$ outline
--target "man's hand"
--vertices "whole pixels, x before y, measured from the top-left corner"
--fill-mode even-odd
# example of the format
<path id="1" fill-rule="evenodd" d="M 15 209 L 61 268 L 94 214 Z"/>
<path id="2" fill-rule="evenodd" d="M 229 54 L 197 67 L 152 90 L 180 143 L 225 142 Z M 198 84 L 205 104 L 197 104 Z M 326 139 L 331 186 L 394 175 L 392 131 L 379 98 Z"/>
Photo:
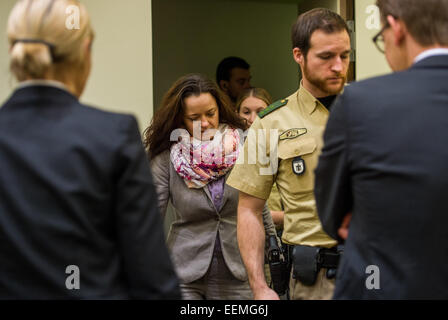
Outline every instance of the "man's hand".
<path id="1" fill-rule="evenodd" d="M 254 300 L 280 300 L 279 297 L 275 291 L 266 286 L 257 290 L 253 290 L 254 292 Z"/>
<path id="2" fill-rule="evenodd" d="M 338 230 L 338 235 L 344 240 L 346 240 L 348 236 L 349 231 L 349 227 L 352 215 L 351 213 L 348 213 L 344 218 L 340 227 Z"/>
<path id="3" fill-rule="evenodd" d="M 275 225 L 277 227 L 283 228 L 284 222 L 284 211 L 271 211 L 272 218 Z"/>
<path id="4" fill-rule="evenodd" d="M 237 233 L 238 243 L 241 255 L 243 261 L 248 275 L 249 283 L 253 292 L 255 299 L 279 299 L 277 294 L 269 288 L 266 282 L 264 274 L 264 258 L 265 236 L 265 230 L 262 216 L 265 200 L 257 198 L 240 191 L 239 197 L 237 227 Z"/>

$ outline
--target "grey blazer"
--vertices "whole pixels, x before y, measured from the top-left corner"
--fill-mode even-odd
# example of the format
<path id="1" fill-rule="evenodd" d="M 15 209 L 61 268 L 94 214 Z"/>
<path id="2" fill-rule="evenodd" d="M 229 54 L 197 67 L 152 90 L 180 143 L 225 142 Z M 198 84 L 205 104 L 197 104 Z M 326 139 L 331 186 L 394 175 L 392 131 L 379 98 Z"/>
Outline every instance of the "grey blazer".
<path id="1" fill-rule="evenodd" d="M 168 150 L 153 158 L 151 162 L 151 167 L 158 197 L 160 210 L 164 215 L 168 204 L 170 200 L 174 208 L 174 220 L 169 231 L 167 242 L 178 275 L 183 283 L 189 283 L 199 279 L 206 274 L 211 262 L 218 230 L 223 254 L 226 264 L 234 276 L 241 281 L 247 281 L 247 274 L 239 252 L 237 240 L 237 218 L 238 190 L 225 184 L 221 210 L 217 210 L 214 205 L 208 188 L 194 189 L 188 188 L 183 180 L 176 172 L 170 160 L 170 155 Z M 268 234 L 275 234 L 275 228 L 269 211 L 266 205 L 263 214 L 263 220 Z"/>

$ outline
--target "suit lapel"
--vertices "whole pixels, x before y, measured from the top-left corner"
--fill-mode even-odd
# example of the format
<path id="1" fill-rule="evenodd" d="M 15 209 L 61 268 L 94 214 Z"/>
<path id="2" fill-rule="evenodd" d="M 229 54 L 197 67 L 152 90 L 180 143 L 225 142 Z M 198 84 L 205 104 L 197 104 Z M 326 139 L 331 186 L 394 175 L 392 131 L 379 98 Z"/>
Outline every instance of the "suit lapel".
<path id="1" fill-rule="evenodd" d="M 224 190 L 222 204 L 221 209 L 224 208 L 225 205 L 228 199 L 229 195 L 228 196 L 229 190 L 230 189 L 226 186 L 226 182 L 231 172 L 231 169 L 230 171 L 226 173 L 224 185 Z"/>
<path id="2" fill-rule="evenodd" d="M 205 193 L 209 199 L 213 208 L 214 208 L 215 212 L 218 213 L 218 211 L 214 204 L 214 202 L 208 187 L 207 185 L 202 188 Z"/>

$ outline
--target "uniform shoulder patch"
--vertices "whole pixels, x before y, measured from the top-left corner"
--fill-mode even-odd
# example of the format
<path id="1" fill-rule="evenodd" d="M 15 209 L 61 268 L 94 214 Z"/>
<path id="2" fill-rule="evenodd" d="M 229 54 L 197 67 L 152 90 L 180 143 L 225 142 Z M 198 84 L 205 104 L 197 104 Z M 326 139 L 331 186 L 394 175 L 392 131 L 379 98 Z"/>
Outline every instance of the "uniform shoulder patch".
<path id="1" fill-rule="evenodd" d="M 267 108 L 262 111 L 258 113 L 258 115 L 261 119 L 263 118 L 270 113 L 284 106 L 288 103 L 288 101 L 287 99 L 283 99 L 275 102 L 268 106 Z"/>

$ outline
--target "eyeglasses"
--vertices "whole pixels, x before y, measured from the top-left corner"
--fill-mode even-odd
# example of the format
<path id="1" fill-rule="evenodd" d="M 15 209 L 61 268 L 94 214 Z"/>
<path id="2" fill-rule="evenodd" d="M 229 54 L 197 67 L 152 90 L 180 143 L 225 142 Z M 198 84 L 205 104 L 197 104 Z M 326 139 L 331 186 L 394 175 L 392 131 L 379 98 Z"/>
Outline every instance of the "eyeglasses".
<path id="1" fill-rule="evenodd" d="M 384 54 L 385 53 L 385 49 L 383 33 L 390 25 L 387 22 L 384 26 L 372 39 L 376 47 L 380 52 Z"/>

